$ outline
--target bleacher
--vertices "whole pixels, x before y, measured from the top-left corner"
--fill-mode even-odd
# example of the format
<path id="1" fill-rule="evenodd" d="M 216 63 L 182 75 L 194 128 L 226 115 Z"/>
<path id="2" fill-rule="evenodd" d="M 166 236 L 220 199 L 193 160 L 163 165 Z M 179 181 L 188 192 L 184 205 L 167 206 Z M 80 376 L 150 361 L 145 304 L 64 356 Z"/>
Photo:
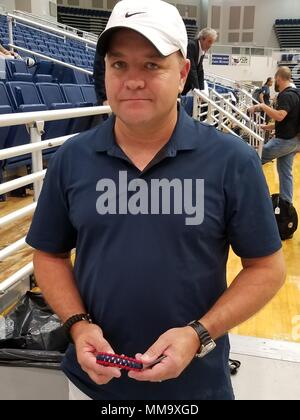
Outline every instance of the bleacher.
<path id="1" fill-rule="evenodd" d="M 212 83 L 211 81 L 207 81 L 208 87 L 215 90 L 218 93 L 222 95 L 225 94 L 230 94 L 228 93 L 234 94 L 234 90 L 232 87 L 226 86 L 220 83 Z"/>
<path id="2" fill-rule="evenodd" d="M 300 53 L 297 54 L 295 53 L 291 54 L 282 54 L 281 56 L 281 60 L 279 60 L 278 65 L 281 66 L 286 66 L 290 68 L 293 75 L 293 71 L 296 66 L 298 70 L 298 67 L 300 63 Z M 297 87 L 298 88 L 300 88 L 300 81 L 299 77 L 293 77 L 293 81 Z M 297 72 L 297 75 L 299 75 L 299 69 Z"/>
<path id="3" fill-rule="evenodd" d="M 108 20 L 110 16 L 111 12 L 106 10 L 102 10 L 86 9 L 75 7 L 58 6 L 58 21 L 63 24 L 78 28 L 83 31 L 90 32 L 99 35 L 105 28 Z M 191 40 L 196 36 L 198 29 L 196 20 L 192 19 L 183 18 L 186 26 L 188 36 Z"/>
<path id="4" fill-rule="evenodd" d="M 279 43 L 281 49 L 285 49 L 300 48 L 300 19 L 277 19 L 274 26 L 275 32 L 277 36 Z"/>
<path id="5" fill-rule="evenodd" d="M 0 79 L 0 114 L 54 110 L 92 106 L 98 104 L 94 88 L 93 79 L 87 74 L 71 68 L 45 60 L 37 58 L 34 66 L 29 67 L 24 59 L 29 54 L 18 51 L 23 59 L 3 59 L 6 70 L 4 78 Z M 41 53 L 77 67 L 83 67 L 91 71 L 93 70 L 94 56 L 95 52 L 91 48 L 87 48 L 85 44 L 70 40 L 27 26 L 18 23 L 13 29 L 14 43 L 29 50 Z M 43 140 L 76 133 L 89 129 L 92 123 L 91 117 L 79 118 L 45 123 L 45 132 L 42 137 Z M 31 141 L 25 125 L 6 128 L 0 128 L 0 149 L 26 144 Z M 3 177 L 3 170 L 27 165 L 30 170 L 31 155 L 26 155 L 0 162 L 0 184 Z M 0 15 L 0 37 L 5 47 L 9 49 L 8 29 L 6 16 Z M 46 160 L 50 157 L 54 150 L 43 153 Z"/>

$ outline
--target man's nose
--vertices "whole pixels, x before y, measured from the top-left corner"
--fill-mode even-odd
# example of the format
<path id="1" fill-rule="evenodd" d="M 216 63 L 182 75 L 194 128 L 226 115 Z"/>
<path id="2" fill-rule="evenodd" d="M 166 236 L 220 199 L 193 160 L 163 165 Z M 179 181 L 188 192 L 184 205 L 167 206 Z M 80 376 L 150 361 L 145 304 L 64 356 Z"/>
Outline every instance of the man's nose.
<path id="1" fill-rule="evenodd" d="M 126 80 L 125 85 L 126 88 L 131 90 L 135 90 L 142 89 L 145 87 L 145 81 L 142 79 L 138 77 L 130 77 L 130 78 Z"/>

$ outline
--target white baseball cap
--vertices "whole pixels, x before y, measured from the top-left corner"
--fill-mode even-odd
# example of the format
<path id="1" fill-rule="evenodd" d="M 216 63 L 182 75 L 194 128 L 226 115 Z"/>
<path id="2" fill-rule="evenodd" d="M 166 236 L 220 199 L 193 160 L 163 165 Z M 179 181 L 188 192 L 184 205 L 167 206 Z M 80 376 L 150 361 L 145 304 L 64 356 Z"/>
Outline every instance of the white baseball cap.
<path id="1" fill-rule="evenodd" d="M 186 28 L 182 18 L 179 13 L 176 7 L 170 4 L 160 0 L 122 0 L 117 3 L 112 12 L 106 27 L 100 36 L 97 48 L 104 54 L 106 51 L 107 43 L 111 34 L 117 29 L 126 28 L 134 30 L 149 40 L 159 52 L 163 56 L 167 56 L 179 50 L 185 58 L 187 55 L 187 45 L 188 41 Z"/>

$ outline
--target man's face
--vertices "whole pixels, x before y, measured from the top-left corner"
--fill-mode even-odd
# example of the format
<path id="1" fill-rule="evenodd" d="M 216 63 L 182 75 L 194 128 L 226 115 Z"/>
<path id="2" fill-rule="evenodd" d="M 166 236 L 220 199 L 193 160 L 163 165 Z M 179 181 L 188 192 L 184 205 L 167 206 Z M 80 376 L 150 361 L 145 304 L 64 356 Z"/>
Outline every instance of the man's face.
<path id="1" fill-rule="evenodd" d="M 106 73 L 105 77 L 107 97 L 112 110 L 123 123 L 130 126 L 134 126 L 160 124 L 176 107 L 178 93 L 183 89 L 189 68 L 189 61 L 181 59 L 177 52 L 167 57 L 161 57 L 158 52 L 148 40 L 136 32 L 131 30 L 123 29 L 113 34 L 106 58 Z"/>
<path id="2" fill-rule="evenodd" d="M 209 36 L 200 40 L 202 50 L 204 51 L 208 51 L 211 48 L 215 41 L 213 37 L 209 37 Z"/>

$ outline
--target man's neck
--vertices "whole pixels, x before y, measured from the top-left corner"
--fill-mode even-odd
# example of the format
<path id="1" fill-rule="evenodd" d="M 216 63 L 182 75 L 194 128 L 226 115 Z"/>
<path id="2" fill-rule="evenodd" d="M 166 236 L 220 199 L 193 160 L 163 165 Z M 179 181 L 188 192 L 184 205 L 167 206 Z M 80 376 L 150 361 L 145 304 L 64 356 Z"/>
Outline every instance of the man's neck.
<path id="1" fill-rule="evenodd" d="M 290 82 L 286 82 L 288 83 L 284 83 L 280 88 L 280 93 L 289 87 L 290 87 Z"/>
<path id="2" fill-rule="evenodd" d="M 116 141 L 121 148 L 149 151 L 154 150 L 160 150 L 169 140 L 175 128 L 177 121 L 177 109 L 176 112 L 172 112 L 170 116 L 163 121 L 156 124 L 150 125 L 141 124 L 141 126 L 130 126 L 125 124 L 118 118 L 116 118 L 115 131 Z"/>
<path id="3" fill-rule="evenodd" d="M 144 170 L 157 154 L 169 141 L 175 128 L 177 121 L 177 109 L 176 111 L 159 123 L 150 125 L 148 127 L 144 124 L 140 126 L 129 126 L 123 123 L 120 119 L 116 118 L 115 131 L 116 141 L 119 146 L 127 156 L 141 171 Z"/>

